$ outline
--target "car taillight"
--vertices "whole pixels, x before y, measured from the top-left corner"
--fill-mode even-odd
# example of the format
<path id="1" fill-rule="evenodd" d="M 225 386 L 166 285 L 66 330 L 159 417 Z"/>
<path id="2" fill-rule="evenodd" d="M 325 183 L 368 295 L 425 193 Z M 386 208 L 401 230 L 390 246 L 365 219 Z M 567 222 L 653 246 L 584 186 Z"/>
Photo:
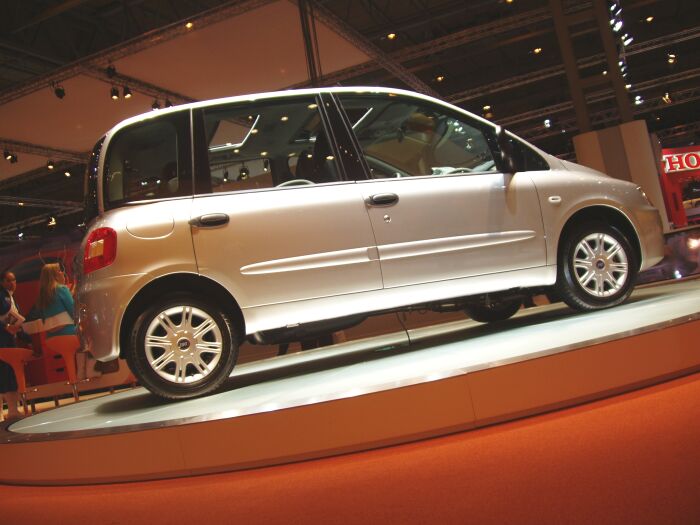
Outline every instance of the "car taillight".
<path id="1" fill-rule="evenodd" d="M 83 260 L 83 274 L 87 274 L 94 271 L 110 265 L 115 260 L 117 245 L 117 236 L 116 231 L 110 228 L 103 227 L 96 229 L 90 233 L 86 242 Z"/>

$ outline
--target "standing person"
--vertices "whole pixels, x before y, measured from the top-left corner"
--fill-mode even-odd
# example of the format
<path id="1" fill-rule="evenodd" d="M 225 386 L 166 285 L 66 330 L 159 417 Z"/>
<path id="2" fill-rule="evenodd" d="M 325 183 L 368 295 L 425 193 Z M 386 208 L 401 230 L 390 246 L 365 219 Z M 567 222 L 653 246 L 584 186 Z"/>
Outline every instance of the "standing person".
<path id="1" fill-rule="evenodd" d="M 15 335 L 17 331 L 16 327 L 9 323 L 9 319 L 11 310 L 16 310 L 13 295 L 16 288 L 16 279 L 14 274 L 9 271 L 3 271 L 0 275 L 0 355 L 2 351 L 1 348 L 11 348 L 16 346 Z M 2 406 L 4 398 L 8 405 L 8 418 L 12 419 L 21 417 L 18 407 L 19 396 L 17 392 L 17 384 L 15 375 L 10 365 L 0 360 L 0 422 L 4 419 Z"/>

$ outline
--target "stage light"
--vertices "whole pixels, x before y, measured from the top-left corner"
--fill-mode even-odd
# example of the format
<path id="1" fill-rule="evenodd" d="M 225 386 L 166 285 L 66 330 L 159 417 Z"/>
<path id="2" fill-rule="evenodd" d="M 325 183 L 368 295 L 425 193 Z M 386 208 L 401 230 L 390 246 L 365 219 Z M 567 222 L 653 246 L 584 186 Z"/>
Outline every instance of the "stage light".
<path id="1" fill-rule="evenodd" d="M 54 87 L 54 93 L 57 98 L 62 99 L 64 98 L 66 93 L 64 87 L 59 85 L 58 85 Z"/>
<path id="2" fill-rule="evenodd" d="M 193 28 L 193 23 L 191 22 L 187 22 L 185 25 L 186 29 L 188 29 L 188 30 Z"/>
<path id="3" fill-rule="evenodd" d="M 674 64 L 676 61 L 677 56 L 673 53 L 668 53 L 668 57 L 667 62 L 670 64 Z"/>
<path id="4" fill-rule="evenodd" d="M 12 155 L 8 150 L 4 150 L 3 154 L 5 159 L 9 161 Z"/>
<path id="5" fill-rule="evenodd" d="M 238 180 L 247 180 L 249 176 L 250 172 L 248 168 L 244 166 L 240 168 L 239 172 L 239 176 Z"/>
<path id="6" fill-rule="evenodd" d="M 634 101 L 635 105 L 640 105 L 644 102 L 641 96 L 642 95 L 636 95 Z"/>
<path id="7" fill-rule="evenodd" d="M 47 169 L 52 170 L 54 169 L 55 165 L 53 161 L 51 160 L 50 159 L 47 163 Z"/>
<path id="8" fill-rule="evenodd" d="M 667 104 L 671 104 L 672 103 L 672 99 L 670 93 L 670 92 L 666 91 L 662 97 L 662 101 Z"/>
<path id="9" fill-rule="evenodd" d="M 551 128 L 551 120 L 548 118 L 544 120 L 544 127 L 548 129 Z"/>
<path id="10" fill-rule="evenodd" d="M 152 110 L 159 110 L 160 108 L 160 104 L 157 99 L 154 99 L 154 100 L 151 106 Z"/>
<path id="11" fill-rule="evenodd" d="M 389 40 L 393 40 L 398 36 L 394 33 L 389 33 L 388 35 L 387 33 L 387 37 Z"/>
<path id="12" fill-rule="evenodd" d="M 443 82 L 445 78 L 445 76 L 443 75 L 439 75 L 434 79 L 438 82 Z"/>
<path id="13" fill-rule="evenodd" d="M 173 106 L 172 102 L 167 98 L 166 98 L 164 103 L 164 107 L 168 108 Z"/>
<path id="14" fill-rule="evenodd" d="M 24 233 L 20 231 L 19 231 L 17 235 L 19 241 L 23 240 L 24 236 Z"/>
<path id="15" fill-rule="evenodd" d="M 16 154 L 12 154 L 9 159 L 10 163 L 12 163 L 13 164 L 18 162 L 18 157 Z"/>
<path id="16" fill-rule="evenodd" d="M 70 178 L 71 176 L 71 175 L 70 171 L 66 170 L 65 172 L 64 170 L 64 175 L 66 178 Z"/>
<path id="17" fill-rule="evenodd" d="M 647 23 L 651 23 L 654 19 L 654 16 L 647 16 L 649 17 L 645 17 L 647 18 L 645 19 Z"/>
<path id="18" fill-rule="evenodd" d="M 48 221 L 47 224 L 48 227 L 52 227 L 56 226 L 57 222 L 55 218 L 56 217 L 51 216 Z"/>
<path id="19" fill-rule="evenodd" d="M 111 98 L 114 100 L 118 100 L 119 98 L 119 92 L 118 88 L 114 87 L 112 87 L 110 93 Z"/>
<path id="20" fill-rule="evenodd" d="M 129 87 L 128 86 L 124 86 L 123 89 L 123 95 L 125 99 L 128 99 L 132 97 L 132 93 Z"/>
<path id="21" fill-rule="evenodd" d="M 537 47 L 533 49 L 534 54 L 540 54 L 542 52 L 542 48 L 541 47 Z"/>

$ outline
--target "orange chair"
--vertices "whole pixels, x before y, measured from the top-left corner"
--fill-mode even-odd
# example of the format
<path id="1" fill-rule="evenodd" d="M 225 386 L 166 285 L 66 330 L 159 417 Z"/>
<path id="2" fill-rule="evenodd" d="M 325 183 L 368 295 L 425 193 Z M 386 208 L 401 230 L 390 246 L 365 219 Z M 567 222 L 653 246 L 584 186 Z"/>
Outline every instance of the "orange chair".
<path id="1" fill-rule="evenodd" d="M 32 349 L 20 348 L 0 348 L 0 359 L 11 366 L 14 372 L 17 384 L 17 391 L 20 395 L 25 415 L 28 415 L 28 406 L 26 398 L 27 387 L 24 366 L 30 361 L 35 359 Z"/>
<path id="2" fill-rule="evenodd" d="M 80 341 L 76 335 L 60 335 L 62 336 L 47 337 L 44 341 L 44 346 L 48 352 L 61 355 L 65 363 L 66 372 L 68 377 L 68 382 L 71 386 L 74 399 L 78 402 L 79 396 L 77 386 L 78 381 L 76 366 L 76 353 L 81 349 Z"/>

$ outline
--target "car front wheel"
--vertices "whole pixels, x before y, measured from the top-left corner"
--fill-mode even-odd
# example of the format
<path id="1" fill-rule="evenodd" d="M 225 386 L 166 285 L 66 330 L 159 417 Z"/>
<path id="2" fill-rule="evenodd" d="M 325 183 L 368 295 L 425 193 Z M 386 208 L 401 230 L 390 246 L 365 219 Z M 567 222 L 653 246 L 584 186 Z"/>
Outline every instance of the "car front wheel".
<path id="1" fill-rule="evenodd" d="M 601 222 L 597 222 L 579 226 L 571 231 L 563 241 L 558 264 L 557 290 L 568 305 L 576 310 L 595 310 L 618 305 L 628 298 L 633 289 L 638 267 L 637 257 L 628 239 L 617 229 Z"/>
<path id="2" fill-rule="evenodd" d="M 219 308 L 191 294 L 174 294 L 165 297 L 149 307 L 137 318 L 132 334 L 130 347 L 127 352 L 127 360 L 133 372 L 144 386 L 160 397 L 168 399 L 186 399 L 210 393 L 219 388 L 230 375 L 237 356 L 237 341 L 229 319 Z"/>

